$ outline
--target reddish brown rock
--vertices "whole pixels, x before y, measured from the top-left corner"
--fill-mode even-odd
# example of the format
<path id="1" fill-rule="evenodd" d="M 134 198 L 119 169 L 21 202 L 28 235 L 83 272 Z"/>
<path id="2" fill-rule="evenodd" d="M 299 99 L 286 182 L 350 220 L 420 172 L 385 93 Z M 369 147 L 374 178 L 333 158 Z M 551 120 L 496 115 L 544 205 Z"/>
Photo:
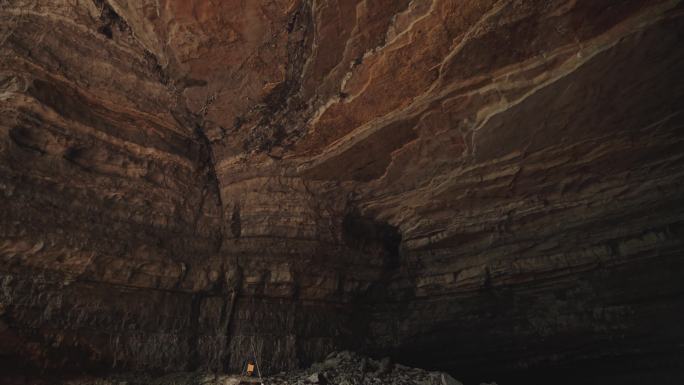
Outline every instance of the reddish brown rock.
<path id="1" fill-rule="evenodd" d="M 684 285 L 679 274 L 684 267 L 684 132 L 681 121 L 684 92 L 683 8 L 680 1 L 368 1 L 168 1 L 96 0 L 60 1 L 0 0 L 0 110 L 0 354 L 5 370 L 23 371 L 38 367 L 62 373 L 85 370 L 230 370 L 240 367 L 252 340 L 259 347 L 266 372 L 299 367 L 340 348 L 393 356 L 409 364 L 447 370 L 466 380 L 514 380 L 519 373 L 601 375 L 619 380 L 624 371 L 663 376 L 681 371 Z"/>

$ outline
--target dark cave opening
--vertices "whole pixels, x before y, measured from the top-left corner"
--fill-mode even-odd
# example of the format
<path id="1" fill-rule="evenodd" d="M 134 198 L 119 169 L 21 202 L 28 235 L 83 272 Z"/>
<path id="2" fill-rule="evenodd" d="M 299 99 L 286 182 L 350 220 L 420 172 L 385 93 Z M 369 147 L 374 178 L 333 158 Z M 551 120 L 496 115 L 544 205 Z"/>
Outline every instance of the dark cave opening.
<path id="1" fill-rule="evenodd" d="M 362 216 L 354 212 L 346 214 L 342 222 L 343 232 L 343 240 L 346 245 L 352 249 L 382 260 L 382 266 L 389 271 L 397 269 L 400 265 L 401 261 L 400 247 L 402 239 L 397 227 L 371 218 Z"/>

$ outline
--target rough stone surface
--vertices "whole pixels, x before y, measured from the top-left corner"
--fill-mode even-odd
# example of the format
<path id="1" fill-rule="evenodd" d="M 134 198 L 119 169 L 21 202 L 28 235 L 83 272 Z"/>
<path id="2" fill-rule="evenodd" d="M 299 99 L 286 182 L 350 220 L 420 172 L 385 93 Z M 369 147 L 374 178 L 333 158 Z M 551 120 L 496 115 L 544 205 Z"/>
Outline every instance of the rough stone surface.
<path id="1" fill-rule="evenodd" d="M 625 369 L 646 374 L 683 373 L 684 272 L 684 65 L 684 6 L 679 0 L 411 0 L 275 0 L 271 1 L 77 0 L 0 0 L 0 367 L 2 371 L 211 370 L 238 370 L 254 344 L 268 374 L 321 360 L 332 351 L 349 348 L 482 381 L 549 370 L 563 378 L 584 373 L 623 376 Z"/>
<path id="2" fill-rule="evenodd" d="M 246 385 L 250 384 L 273 385 L 309 385 L 313 384 L 342 385 L 464 385 L 446 373 L 412 368 L 398 364 L 381 373 L 377 370 L 390 360 L 378 361 L 347 351 L 331 353 L 323 362 L 313 364 L 310 368 L 286 373 L 281 373 L 261 378 L 256 376 L 221 375 L 201 372 L 181 372 L 158 376 L 141 373 L 127 373 L 104 377 L 82 377 L 63 381 L 63 385 Z M 494 383 L 482 385 L 497 385 Z"/>
<path id="3" fill-rule="evenodd" d="M 306 384 L 357 385 L 365 384 L 410 385 L 462 385 L 462 383 L 454 379 L 448 374 L 440 372 L 432 372 L 391 363 L 390 359 L 375 360 L 346 351 L 330 354 L 325 361 L 313 365 L 306 370 L 280 374 L 264 378 L 264 384 L 275 385 Z"/>

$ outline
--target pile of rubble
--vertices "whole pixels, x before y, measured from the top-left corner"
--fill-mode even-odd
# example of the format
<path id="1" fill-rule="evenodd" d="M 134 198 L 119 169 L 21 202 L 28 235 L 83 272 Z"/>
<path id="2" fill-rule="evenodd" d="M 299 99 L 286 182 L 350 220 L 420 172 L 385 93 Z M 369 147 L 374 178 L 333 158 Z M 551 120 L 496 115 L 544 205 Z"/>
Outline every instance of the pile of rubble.
<path id="1" fill-rule="evenodd" d="M 331 385 L 461 385 L 463 384 L 447 374 L 442 372 L 432 372 L 393 363 L 387 358 L 378 361 L 347 351 L 330 353 L 324 362 L 314 364 L 310 368 L 299 371 L 281 373 L 264 379 L 264 385 L 303 385 L 308 384 Z"/>
<path id="2" fill-rule="evenodd" d="M 104 378 L 82 378 L 59 382 L 65 385 L 262 385 L 421 385 L 464 385 L 447 374 L 442 372 L 428 371 L 393 363 L 387 358 L 380 360 L 375 360 L 349 351 L 333 352 L 322 362 L 314 364 L 309 368 L 290 372 L 283 372 L 260 379 L 256 377 L 244 377 L 237 375 L 222 375 L 198 372 L 185 372 L 171 373 L 160 377 L 147 375 L 139 373 L 130 373 Z M 493 383 L 479 385 L 497 385 Z"/>

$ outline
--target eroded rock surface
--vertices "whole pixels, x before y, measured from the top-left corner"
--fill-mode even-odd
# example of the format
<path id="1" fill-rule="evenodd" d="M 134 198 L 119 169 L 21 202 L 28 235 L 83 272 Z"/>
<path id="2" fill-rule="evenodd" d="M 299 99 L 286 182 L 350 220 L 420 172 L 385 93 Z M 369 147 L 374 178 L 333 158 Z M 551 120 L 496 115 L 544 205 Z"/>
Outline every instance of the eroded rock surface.
<path id="1" fill-rule="evenodd" d="M 3 370 L 93 371 L 106 370 L 236 370 L 255 341 L 268 373 L 319 361 L 333 350 L 348 348 L 395 357 L 416 366 L 446 370 L 479 379 L 484 374 L 543 370 L 613 374 L 627 367 L 642 372 L 682 372 L 684 306 L 684 129 L 681 118 L 684 101 L 684 7 L 680 1 L 546 0 L 542 1 L 370 0 L 179 1 L 167 0 L 0 0 L 0 20 L 0 355 Z"/>
<path id="2" fill-rule="evenodd" d="M 204 372 L 179 372 L 158 376 L 151 375 L 147 373 L 126 373 L 118 374 L 107 377 L 81 377 L 63 380 L 63 385 L 246 385 L 250 384 L 273 385 L 372 385 L 376 384 L 393 385 L 463 385 L 447 373 L 413 368 L 391 362 L 389 358 L 377 360 L 347 351 L 330 353 L 324 361 L 313 364 L 310 368 L 289 372 L 283 372 L 269 376 L 260 377 L 255 374 L 251 376 L 213 374 Z M 487 384 L 483 383 L 479 385 L 498 385 L 495 383 Z"/>
<path id="3" fill-rule="evenodd" d="M 362 384 L 431 385 L 462 385 L 462 383 L 456 380 L 446 373 L 440 372 L 431 372 L 394 363 L 388 358 L 377 360 L 344 351 L 331 353 L 324 361 L 313 365 L 309 368 L 298 372 L 284 373 L 265 378 L 264 384 L 282 385 L 297 384 L 337 384 L 358 385 Z"/>

